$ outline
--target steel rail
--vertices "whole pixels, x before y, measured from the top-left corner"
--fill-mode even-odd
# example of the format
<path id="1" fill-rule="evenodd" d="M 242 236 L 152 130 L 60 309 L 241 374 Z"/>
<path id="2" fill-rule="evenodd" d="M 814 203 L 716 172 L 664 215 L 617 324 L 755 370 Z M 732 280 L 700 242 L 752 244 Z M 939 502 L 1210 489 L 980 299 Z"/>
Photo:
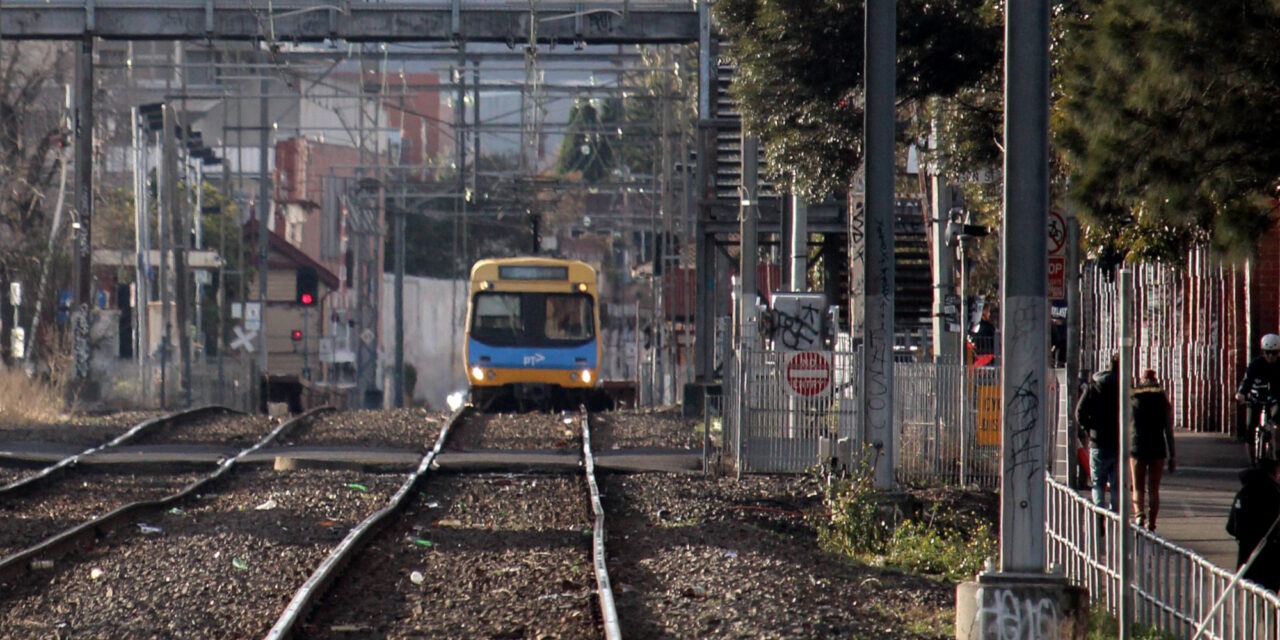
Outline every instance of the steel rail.
<path id="1" fill-rule="evenodd" d="M 589 488 L 592 510 L 594 516 L 592 557 L 598 590 L 598 597 L 606 639 L 611 640 L 621 640 L 621 633 L 614 598 L 606 565 L 607 557 L 605 547 L 605 516 L 595 475 L 595 464 L 591 445 L 588 413 L 584 407 L 580 409 L 584 459 L 586 480 Z"/>
<path id="2" fill-rule="evenodd" d="M 369 516 L 349 531 L 347 535 L 330 553 L 298 590 L 266 636 L 267 640 L 276 640 L 293 637 L 297 627 L 305 618 L 320 597 L 324 595 L 338 574 L 363 546 L 366 541 L 392 519 L 408 502 L 407 498 L 413 494 L 419 484 L 429 472 L 436 457 L 442 449 L 454 426 L 472 411 L 471 406 L 464 406 L 453 413 L 443 426 L 433 448 L 423 456 L 416 470 L 412 472 L 385 507 Z"/>
<path id="3" fill-rule="evenodd" d="M 99 535 L 100 531 L 113 529 L 135 513 L 168 506 L 214 484 L 227 474 L 240 460 L 266 446 L 296 427 L 309 421 L 321 413 L 330 412 L 335 408 L 326 406 L 309 411 L 281 424 L 254 445 L 219 463 L 218 468 L 207 476 L 190 484 L 179 492 L 161 499 L 131 503 L 72 527 L 25 549 L 0 559 L 0 580 L 15 577 L 31 570 L 33 562 L 52 560 L 74 552 L 77 548 L 86 546 Z"/>
<path id="4" fill-rule="evenodd" d="M 18 479 L 0 487 L 0 497 L 14 496 L 57 474 L 80 462 L 83 458 L 129 442 L 129 441 L 164 425 L 219 412 L 227 414 L 240 414 L 241 412 L 223 406 L 209 405 L 186 410 L 150 419 L 139 423 L 111 441 L 68 457 L 35 473 Z"/>

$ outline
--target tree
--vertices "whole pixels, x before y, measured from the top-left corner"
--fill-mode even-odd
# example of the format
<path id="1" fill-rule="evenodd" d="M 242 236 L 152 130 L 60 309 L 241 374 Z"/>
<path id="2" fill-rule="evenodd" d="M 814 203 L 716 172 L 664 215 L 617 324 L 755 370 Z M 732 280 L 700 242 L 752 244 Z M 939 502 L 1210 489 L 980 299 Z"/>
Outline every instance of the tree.
<path id="1" fill-rule="evenodd" d="M 759 134 L 770 180 L 814 199 L 846 189 L 862 162 L 864 26 L 863 4 L 841 0 L 722 0 L 715 5 L 716 16 L 729 41 L 728 56 L 738 67 L 730 90 L 741 106 L 744 129 Z M 897 3 L 898 44 L 897 95 L 900 104 L 914 104 L 930 96 L 949 96 L 990 76 L 999 63 L 1003 43 L 998 5 L 988 0 L 906 0 Z"/>
<path id="2" fill-rule="evenodd" d="M 63 89 L 72 73 L 69 50 L 64 44 L 40 42 L 0 42 L 0 282 L 21 282 L 27 285 L 23 307 L 34 309 L 39 296 L 36 291 L 43 266 L 61 267 L 54 280 L 59 282 L 67 276 L 66 263 L 57 252 L 49 256 L 49 249 L 59 247 L 50 240 L 52 216 L 59 194 L 63 167 L 69 158 L 63 147 L 69 142 Z M 9 345 L 6 339 L 0 350 L 7 354 Z M 7 325 L 10 318 L 0 319 L 0 325 Z M 72 198 L 63 192 L 67 204 Z"/>
<path id="3" fill-rule="evenodd" d="M 1280 23 L 1280 4 L 1260 2 L 1206 3 L 1170 3 L 1153 0 L 1084 0 L 1071 22 L 1061 71 L 1063 92 L 1055 135 L 1070 164 L 1071 193 L 1095 243 L 1135 258 L 1179 261 L 1190 246 L 1206 245 L 1227 258 L 1241 258 L 1252 252 L 1256 238 L 1271 227 L 1280 165 L 1280 147 L 1269 142 L 1280 136 L 1280 123 L 1273 114 L 1280 109 L 1280 52 L 1273 45 Z"/>
<path id="4" fill-rule="evenodd" d="M 586 183 L 596 183 L 609 178 L 615 168 L 615 146 L 621 118 L 622 105 L 620 100 L 612 98 L 604 100 L 582 99 L 576 101 L 569 114 L 568 130 L 562 141 L 557 158 L 557 174 L 579 173 Z"/>

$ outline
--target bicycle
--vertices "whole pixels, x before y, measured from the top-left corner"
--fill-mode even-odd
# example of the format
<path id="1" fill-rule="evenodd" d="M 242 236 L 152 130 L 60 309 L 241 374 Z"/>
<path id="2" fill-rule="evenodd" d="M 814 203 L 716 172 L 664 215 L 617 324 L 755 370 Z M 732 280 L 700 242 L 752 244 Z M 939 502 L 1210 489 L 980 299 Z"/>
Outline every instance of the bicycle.
<path id="1" fill-rule="evenodd" d="M 1250 443 L 1250 456 L 1254 465 L 1263 460 L 1277 460 L 1277 433 L 1280 429 L 1279 419 L 1280 407 L 1280 401 L 1264 390 L 1250 393 L 1247 402 L 1250 411 L 1256 411 L 1257 420 L 1255 425 Z"/>

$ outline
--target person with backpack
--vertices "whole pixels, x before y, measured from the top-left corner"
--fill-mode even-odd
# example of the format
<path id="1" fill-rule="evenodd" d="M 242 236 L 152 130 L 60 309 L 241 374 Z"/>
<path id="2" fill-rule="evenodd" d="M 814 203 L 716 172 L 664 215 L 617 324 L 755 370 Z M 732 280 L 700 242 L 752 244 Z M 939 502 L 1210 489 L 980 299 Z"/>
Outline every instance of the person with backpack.
<path id="1" fill-rule="evenodd" d="M 1108 485 L 1110 486 L 1111 500 L 1110 507 L 1114 512 L 1119 510 L 1119 494 L 1117 473 L 1119 440 L 1119 397 L 1118 354 L 1112 354 L 1108 368 L 1096 374 L 1080 398 L 1075 409 L 1075 416 L 1080 429 L 1079 437 L 1089 448 L 1090 479 L 1092 486 L 1092 498 L 1095 505 L 1104 508 Z"/>
<path id="2" fill-rule="evenodd" d="M 1237 569 L 1244 566 L 1259 545 L 1263 545 L 1257 556 L 1244 572 L 1243 577 L 1271 590 L 1280 589 L 1280 527 L 1275 526 L 1280 514 L 1280 462 L 1268 459 L 1257 461 L 1257 466 L 1241 472 L 1240 477 L 1243 485 L 1233 500 L 1226 527 L 1227 532 L 1238 540 Z"/>
<path id="3" fill-rule="evenodd" d="M 1132 483 L 1131 493 L 1135 509 L 1137 523 L 1151 531 L 1155 530 L 1160 504 L 1160 485 L 1167 461 L 1168 470 L 1173 473 L 1176 469 L 1172 407 L 1166 394 L 1158 382 L 1155 370 L 1147 369 L 1131 393 L 1130 404 L 1133 428 L 1129 458 L 1129 464 Z"/>

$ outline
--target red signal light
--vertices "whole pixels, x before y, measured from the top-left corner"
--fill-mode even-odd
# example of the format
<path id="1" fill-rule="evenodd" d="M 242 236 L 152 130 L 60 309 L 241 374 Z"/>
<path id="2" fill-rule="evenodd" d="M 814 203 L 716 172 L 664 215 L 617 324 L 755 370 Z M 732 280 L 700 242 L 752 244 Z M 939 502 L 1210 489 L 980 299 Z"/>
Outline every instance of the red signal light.
<path id="1" fill-rule="evenodd" d="M 310 293 L 303 293 L 300 297 L 300 303 L 304 306 L 310 306 L 314 304 L 314 296 Z"/>
<path id="2" fill-rule="evenodd" d="M 292 341 L 296 342 L 300 342 L 303 338 L 303 334 L 302 330 L 298 329 L 294 329 L 291 333 L 291 337 Z"/>

